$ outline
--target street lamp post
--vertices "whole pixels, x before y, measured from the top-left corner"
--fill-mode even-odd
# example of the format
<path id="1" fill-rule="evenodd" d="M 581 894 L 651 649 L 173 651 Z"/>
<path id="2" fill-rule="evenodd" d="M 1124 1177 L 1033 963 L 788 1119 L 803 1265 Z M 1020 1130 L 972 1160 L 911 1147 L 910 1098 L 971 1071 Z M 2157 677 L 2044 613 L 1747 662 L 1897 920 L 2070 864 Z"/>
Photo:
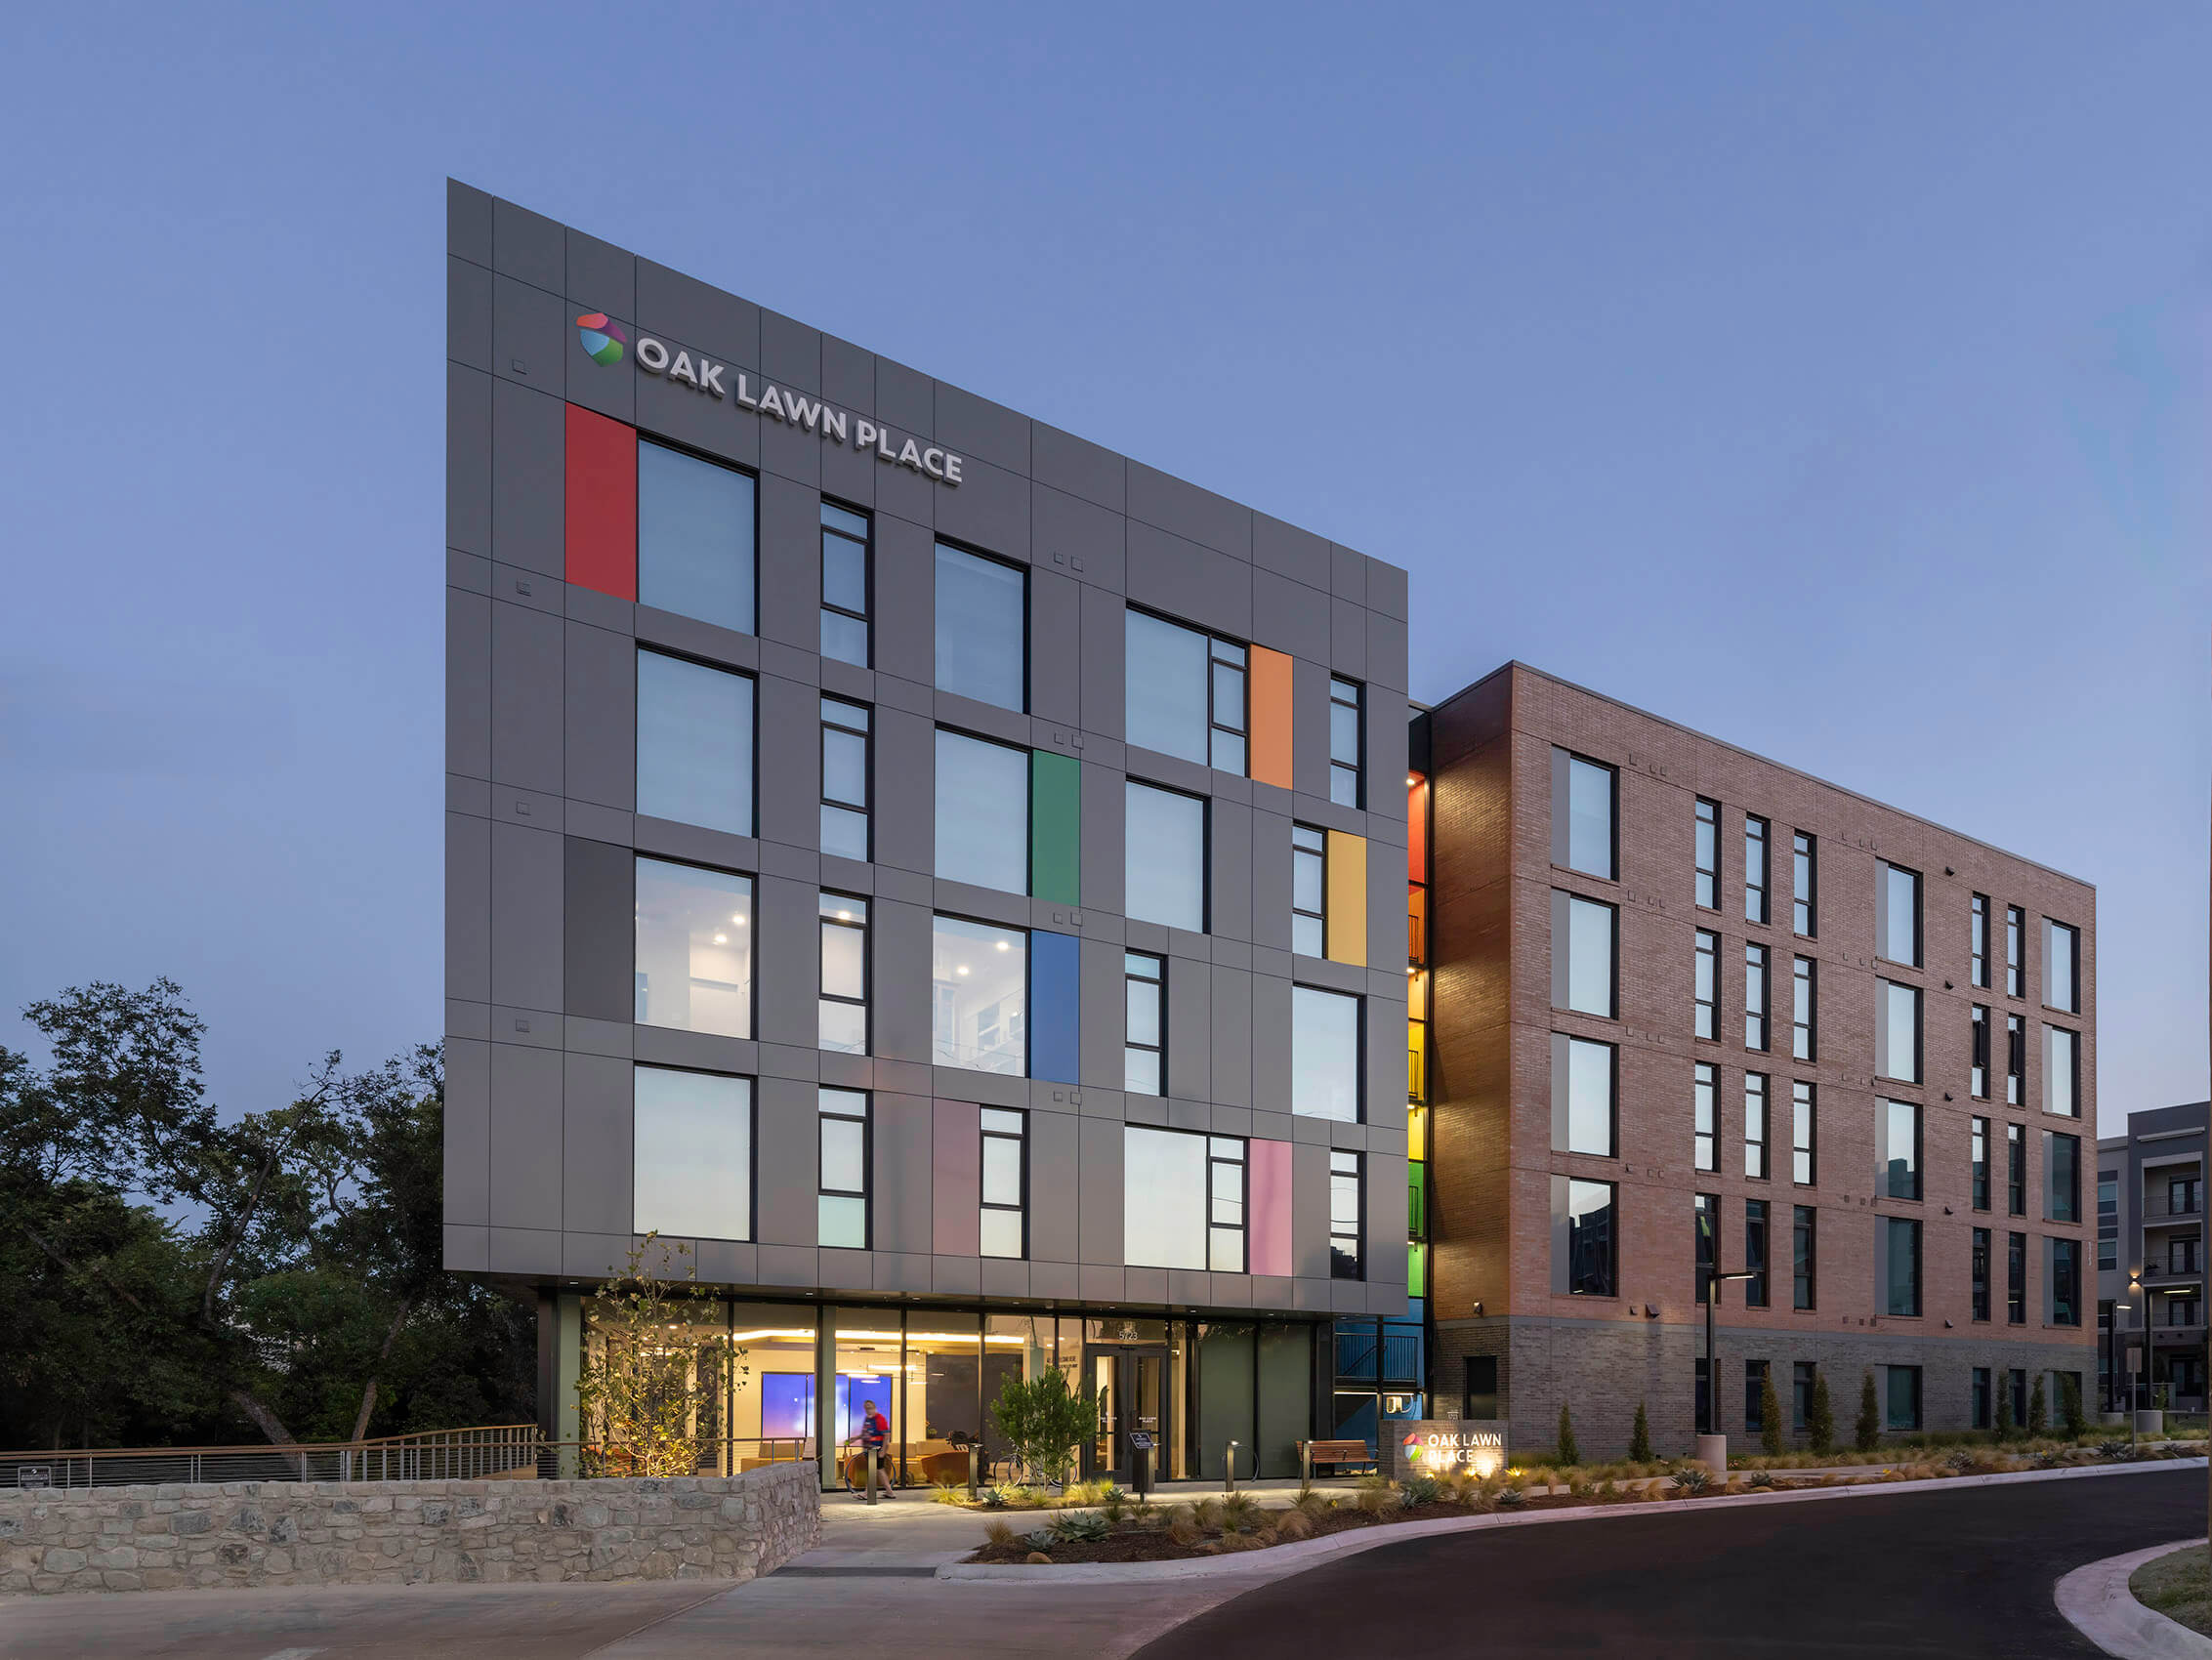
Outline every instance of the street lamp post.
<path id="1" fill-rule="evenodd" d="M 1731 1281 L 1747 1281 L 1760 1276 L 1752 1271 L 1721 1272 L 1717 1266 L 1707 1272 L 1705 1345 L 1706 1378 L 1705 1408 L 1697 1447 L 1697 1458 L 1717 1474 L 1725 1478 L 1727 1471 L 1726 1435 L 1721 1432 L 1718 1403 L 1720 1386 L 1716 1349 L 1716 1316 L 1721 1285 Z"/>

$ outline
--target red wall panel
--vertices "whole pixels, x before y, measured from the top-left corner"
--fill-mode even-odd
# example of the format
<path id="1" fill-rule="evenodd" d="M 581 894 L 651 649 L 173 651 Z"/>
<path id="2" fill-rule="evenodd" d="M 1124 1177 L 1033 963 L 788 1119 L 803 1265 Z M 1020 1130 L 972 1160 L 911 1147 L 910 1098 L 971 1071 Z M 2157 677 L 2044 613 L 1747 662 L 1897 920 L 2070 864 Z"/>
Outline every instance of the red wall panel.
<path id="1" fill-rule="evenodd" d="M 625 600 L 635 601 L 637 588 L 637 436 L 634 428 L 568 403 L 565 413 L 565 580 Z"/>

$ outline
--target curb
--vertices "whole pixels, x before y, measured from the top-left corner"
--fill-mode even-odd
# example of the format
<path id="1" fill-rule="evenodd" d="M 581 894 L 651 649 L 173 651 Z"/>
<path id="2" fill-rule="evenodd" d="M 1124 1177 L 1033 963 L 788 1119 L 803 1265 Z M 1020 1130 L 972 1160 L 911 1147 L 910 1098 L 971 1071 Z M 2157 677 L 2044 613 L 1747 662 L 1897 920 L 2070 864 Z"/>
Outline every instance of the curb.
<path id="1" fill-rule="evenodd" d="M 1080 1584 L 1153 1583 L 1219 1577 L 1277 1578 L 1343 1556 L 1406 1541 L 1494 1528 L 1644 1515 L 1651 1508 L 1645 1503 L 1565 1508 L 1518 1515 L 1495 1514 L 1384 1525 L 1235 1555 L 1131 1563 L 1004 1564 L 953 1562 L 937 1567 L 936 1578 L 968 1582 Z M 2036 1481 L 2109 1477 L 2171 1469 L 2205 1469 L 2204 1458 L 1890 1482 L 1872 1482 L 1833 1488 L 1664 1501 L 1667 1512 L 1732 1506 L 1782 1505 Z M 2159 1660 L 2212 1660 L 2212 1639 L 2202 1649 L 2159 1650 Z"/>
<path id="2" fill-rule="evenodd" d="M 2060 1612 L 2090 1640 L 2107 1653 L 2127 1660 L 2212 1660 L 2212 1639 L 2141 1604 L 2129 1591 L 2129 1579 L 2138 1568 L 2171 1552 L 2207 1542 L 2201 1538 L 2181 1540 L 2091 1562 L 2064 1576 L 2055 1586 L 2054 1598 Z"/>

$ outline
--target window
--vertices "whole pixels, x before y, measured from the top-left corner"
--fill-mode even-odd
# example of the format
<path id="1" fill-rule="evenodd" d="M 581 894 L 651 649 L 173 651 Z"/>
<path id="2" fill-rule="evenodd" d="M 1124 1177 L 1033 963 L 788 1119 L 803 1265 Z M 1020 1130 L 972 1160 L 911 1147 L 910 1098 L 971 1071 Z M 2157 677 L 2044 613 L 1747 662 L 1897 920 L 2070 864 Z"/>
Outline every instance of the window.
<path id="1" fill-rule="evenodd" d="M 1360 1120 L 1361 999 L 1307 986 L 1292 987 L 1292 1113 L 1353 1123 Z"/>
<path id="2" fill-rule="evenodd" d="M 2101 1271 L 2117 1267 L 2118 1208 L 2117 1203 L 2117 1176 L 2108 1173 L 2100 1173 L 2098 1183 L 2098 1266 Z"/>
<path id="3" fill-rule="evenodd" d="M 1793 1058 L 1810 1061 L 1816 1058 L 1816 999 L 1817 968 L 1815 959 L 1800 956 L 1793 958 Z"/>
<path id="4" fill-rule="evenodd" d="M 1164 1093 L 1164 959 L 1153 954 L 1125 952 L 1125 1089 L 1131 1093 L 1158 1096 Z"/>
<path id="5" fill-rule="evenodd" d="M 1816 839 L 1810 834 L 1799 831 L 1793 834 L 1793 930 L 1797 934 L 1813 938 L 1816 934 Z"/>
<path id="6" fill-rule="evenodd" d="M 1986 895 L 1977 892 L 1972 895 L 1970 921 L 1970 981 L 1975 987 L 1987 988 L 1990 984 L 1989 952 L 1990 902 Z"/>
<path id="7" fill-rule="evenodd" d="M 1616 1152 L 1616 1052 L 1613 1046 L 1556 1033 L 1552 1034 L 1553 1146 L 1557 1150 L 1612 1158 Z"/>
<path id="8" fill-rule="evenodd" d="M 1698 1171 L 1717 1171 L 1717 1068 L 1707 1063 L 1693 1064 L 1693 1164 Z"/>
<path id="9" fill-rule="evenodd" d="M 1770 1370 L 1770 1362 L 1765 1359 L 1746 1359 L 1744 1363 L 1744 1420 L 1747 1433 L 1756 1435 L 1764 1432 L 1764 1392 Z"/>
<path id="10" fill-rule="evenodd" d="M 821 536 L 820 655 L 863 668 L 870 666 L 870 520 L 867 516 L 824 501 L 820 508 Z"/>
<path id="11" fill-rule="evenodd" d="M 1817 1368 L 1816 1363 L 1799 1361 L 1792 1363 L 1792 1429 L 1801 1433 L 1807 1429 L 1808 1414 L 1816 1388 Z"/>
<path id="12" fill-rule="evenodd" d="M 1769 1265 L 1769 1201 L 1762 1199 L 1746 1199 L 1745 1205 L 1744 1268 L 1754 1276 L 1744 1282 L 1746 1307 L 1767 1307 L 1770 1298 L 1768 1270 Z"/>
<path id="13" fill-rule="evenodd" d="M 1709 1193 L 1695 1193 L 1692 1205 L 1693 1236 L 1693 1291 L 1695 1303 L 1703 1304 L 1711 1300 L 1714 1274 L 1718 1268 L 1716 1256 L 1719 1197 Z"/>
<path id="14" fill-rule="evenodd" d="M 1745 1048 L 1763 1053 L 1770 1048 L 1769 1009 L 1770 966 L 1768 946 L 1747 942 L 1745 949 Z"/>
<path id="15" fill-rule="evenodd" d="M 656 1231 L 672 1237 L 748 1240 L 752 1237 L 753 1149 L 753 1089 L 749 1079 L 654 1066 L 634 1065 L 633 1229 L 638 1232 Z"/>
<path id="16" fill-rule="evenodd" d="M 1027 938 L 1025 932 L 938 915 L 933 926 L 932 1056 L 935 1064 L 1022 1076 L 1026 1074 L 1026 972 Z"/>
<path id="17" fill-rule="evenodd" d="M 1248 698 L 1247 652 L 1245 646 L 1133 609 L 1125 611 L 1125 735 L 1129 743 L 1241 775 L 1247 772 Z"/>
<path id="18" fill-rule="evenodd" d="M 1991 1368 L 1976 1367 L 1972 1369 L 1971 1388 L 1971 1429 L 1990 1429 L 1993 1425 L 1993 1400 L 1991 1385 Z"/>
<path id="19" fill-rule="evenodd" d="M 1793 1206 L 1793 1308 L 1809 1311 L 1816 1307 L 1816 1214 L 1814 1206 Z"/>
<path id="20" fill-rule="evenodd" d="M 1909 1317 L 1921 1314 L 1921 1273 L 1920 1253 L 1922 1224 L 1917 1219 L 1886 1217 L 1876 1219 L 1883 1247 L 1883 1309 L 1888 1315 Z"/>
<path id="21" fill-rule="evenodd" d="M 2080 1112 L 2078 1090 L 2078 1035 L 2070 1030 L 2047 1025 L 2044 1029 L 2043 1112 L 2077 1118 Z"/>
<path id="22" fill-rule="evenodd" d="M 2043 1136 L 2046 1182 L 2046 1221 L 2057 1223 L 2076 1223 L 2080 1222 L 2080 1137 L 2046 1131 Z"/>
<path id="23" fill-rule="evenodd" d="M 1555 747 L 1552 752 L 1552 863 L 1608 881 L 1616 878 L 1616 774 L 1614 768 Z"/>
<path id="24" fill-rule="evenodd" d="M 870 1241 L 869 1173 L 872 1163 L 870 1099 L 866 1092 L 822 1087 L 816 1091 L 819 1143 L 818 1244 L 824 1248 L 868 1249 Z"/>
<path id="25" fill-rule="evenodd" d="M 2043 922 L 2044 986 L 2043 1004 L 2047 1007 L 2076 1014 L 2080 1013 L 2079 986 L 2079 934 L 2075 928 L 2047 919 Z"/>
<path id="26" fill-rule="evenodd" d="M 2007 1323 L 2011 1325 L 2025 1325 L 2025 1310 L 2026 1236 L 2024 1232 L 2008 1232 L 2007 1240 Z M 2020 1423 L 2024 1414 L 2015 1420 Z"/>
<path id="27" fill-rule="evenodd" d="M 1744 1084 L 1744 1173 L 1747 1179 L 1765 1181 L 1770 1175 L 1769 1127 L 1769 1078 L 1766 1074 L 1746 1072 Z"/>
<path id="28" fill-rule="evenodd" d="M 980 1253 L 986 1257 L 1020 1259 L 1026 1257 L 1026 1112 L 985 1107 L 981 1108 L 981 1189 Z"/>
<path id="29" fill-rule="evenodd" d="M 2008 1180 L 2008 1215 L 2023 1216 L 2026 1214 L 2025 1199 L 2026 1182 L 2024 1126 L 2008 1123 L 2006 1130 Z"/>
<path id="30" fill-rule="evenodd" d="M 1330 1151 L 1330 1246 L 1331 1277 L 1354 1281 L 1363 1278 L 1363 1155 L 1355 1151 L 1334 1150 Z"/>
<path id="31" fill-rule="evenodd" d="M 1330 789 L 1332 803 L 1354 808 L 1363 807 L 1363 755 L 1362 687 L 1357 684 L 1332 675 L 1330 683 Z"/>
<path id="32" fill-rule="evenodd" d="M 1125 1262 L 1131 1266 L 1244 1273 L 1246 1259 L 1246 1144 L 1242 1140 L 1127 1125 L 1124 1132 Z"/>
<path id="33" fill-rule="evenodd" d="M 1699 1038 L 1717 1039 L 1718 1010 L 1717 1001 L 1718 956 L 1719 934 L 1699 929 L 1695 934 L 1694 959 L 1694 1035 Z"/>
<path id="34" fill-rule="evenodd" d="M 2055 1326 L 2076 1326 L 2080 1325 L 2079 1242 L 2073 1238 L 2046 1238 L 2046 1271 L 2049 1299 L 2049 1322 Z"/>
<path id="35" fill-rule="evenodd" d="M 746 634 L 755 633 L 756 481 L 746 474 L 643 439 L 638 446 L 637 602 Z"/>
<path id="36" fill-rule="evenodd" d="M 1990 1229 L 1983 1227 L 1972 1228 L 1971 1257 L 1972 1319 L 1983 1323 L 1990 1319 L 1991 1304 L 1990 1280 L 1992 1236 Z"/>
<path id="37" fill-rule="evenodd" d="M 1878 1005 L 1876 1038 L 1876 1075 L 1907 1083 L 1921 1082 L 1921 990 L 1917 987 L 1885 979 L 1877 979 Z"/>
<path id="38" fill-rule="evenodd" d="M 1614 1017 L 1615 907 L 1554 889 L 1552 895 L 1553 1007 L 1608 1018 Z"/>
<path id="39" fill-rule="evenodd" d="M 743 1039 L 752 1036 L 753 973 L 752 966 L 753 883 L 749 877 L 640 856 L 635 859 L 634 1018 L 636 1022 Z"/>
<path id="40" fill-rule="evenodd" d="M 1131 780 L 1125 781 L 1126 863 L 1125 904 L 1127 917 L 1203 934 L 1207 927 L 1206 803 L 1200 799 Z"/>
<path id="41" fill-rule="evenodd" d="M 1292 825 L 1292 943 L 1294 952 L 1315 957 L 1325 956 L 1326 921 L 1326 833 L 1307 825 Z"/>
<path id="42" fill-rule="evenodd" d="M 819 825 L 821 852 L 862 862 L 871 859 L 870 817 L 870 711 L 865 706 L 826 696 L 820 699 L 820 748 L 821 781 Z"/>
<path id="43" fill-rule="evenodd" d="M 1718 909 L 1719 865 L 1719 803 L 1703 798 L 1696 798 L 1694 822 L 1695 902 L 1699 908 Z"/>
<path id="44" fill-rule="evenodd" d="M 935 552 L 935 660 L 937 688 L 1019 712 L 1026 709 L 1026 578 L 1024 570 L 938 543 Z"/>
<path id="45" fill-rule="evenodd" d="M 1816 1086 L 1810 1081 L 1793 1081 L 1793 1182 L 1800 1185 L 1812 1185 L 1816 1183 L 1816 1138 L 1817 1132 Z"/>
<path id="46" fill-rule="evenodd" d="M 2024 996 L 2024 911 L 2019 906 L 2007 906 L 2006 911 L 2006 995 L 2017 998 Z"/>
<path id="47" fill-rule="evenodd" d="M 1921 1428 L 1922 1367 L 1915 1365 L 1889 1365 L 1884 1368 L 1886 1375 L 1885 1429 L 1895 1432 L 1910 1432 Z"/>
<path id="48" fill-rule="evenodd" d="M 2008 1016 L 2006 1020 L 2007 1044 L 2006 1102 L 2010 1105 L 2021 1105 L 2024 1103 L 2025 1024 L 2024 1016 Z"/>
<path id="49" fill-rule="evenodd" d="M 939 727 L 935 735 L 935 873 L 939 878 L 1017 893 L 1028 892 L 1030 837 L 1030 752 Z"/>
<path id="50" fill-rule="evenodd" d="M 1744 876 L 1745 895 L 1744 914 L 1747 922 L 1764 924 L 1770 921 L 1769 891 L 1769 820 L 1747 813 L 1745 821 Z"/>
<path id="51" fill-rule="evenodd" d="M 1921 1108 L 1914 1102 L 1876 1099 L 1880 1143 L 1880 1167 L 1877 1173 L 1878 1192 L 1885 1197 L 1917 1200 L 1922 1198 L 1921 1160 Z"/>
<path id="52" fill-rule="evenodd" d="M 1552 1210 L 1555 1292 L 1568 1295 L 1609 1297 L 1616 1295 L 1617 1246 L 1615 1220 L 1615 1184 L 1558 1176 L 1552 1180 Z"/>
<path id="53" fill-rule="evenodd" d="M 750 678 L 642 648 L 637 654 L 636 774 L 637 812 L 747 837 L 753 834 L 754 687 Z"/>
<path id="54" fill-rule="evenodd" d="M 867 1054 L 869 1043 L 869 902 L 855 896 L 824 892 L 817 896 L 819 963 L 817 1044 L 820 1049 L 839 1053 Z"/>
<path id="55" fill-rule="evenodd" d="M 1971 1119 L 1970 1141 L 1970 1201 L 1974 1211 L 1989 1211 L 1991 1201 L 1990 1136 L 1991 1121 L 1987 1117 L 1976 1116 Z"/>
<path id="56" fill-rule="evenodd" d="M 1989 1100 L 1990 1028 L 1988 1007 L 1974 1004 L 1971 1015 L 1970 1072 L 1970 1093 L 1975 1099 Z"/>
<path id="57" fill-rule="evenodd" d="M 2013 1406 L 2012 1421 L 2015 1426 L 2024 1426 L 2026 1421 L 2028 1390 L 2026 1370 L 2021 1368 L 2008 1369 L 2006 1376 Z"/>
<path id="58" fill-rule="evenodd" d="M 1922 964 L 1921 914 L 1921 879 L 1919 873 L 1884 861 L 1877 861 L 1877 956 L 1892 962 L 1914 967 Z"/>

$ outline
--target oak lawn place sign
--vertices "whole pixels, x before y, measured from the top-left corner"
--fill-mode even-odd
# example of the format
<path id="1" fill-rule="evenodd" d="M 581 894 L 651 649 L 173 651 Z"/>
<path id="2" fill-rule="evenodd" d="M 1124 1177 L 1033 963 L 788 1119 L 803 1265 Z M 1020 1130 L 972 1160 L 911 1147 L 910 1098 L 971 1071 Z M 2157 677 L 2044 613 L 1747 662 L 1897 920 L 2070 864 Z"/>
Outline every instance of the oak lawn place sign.
<path id="1" fill-rule="evenodd" d="M 872 450 L 880 463 L 906 468 L 951 487 L 961 484 L 964 458 L 935 445 L 924 445 L 910 436 L 899 442 L 895 435 L 874 422 L 765 379 L 756 385 L 747 374 L 680 348 L 673 351 L 654 337 L 640 336 L 635 353 L 640 370 L 716 399 L 728 398 L 735 405 L 858 450 Z"/>
<path id="2" fill-rule="evenodd" d="M 1385 1439 L 1391 1443 L 1392 1475 L 1399 1480 L 1416 1473 L 1440 1475 L 1458 1469 L 1484 1476 L 1504 1467 L 1507 1424 L 1497 1420 L 1387 1420 L 1382 1421 Z"/>

